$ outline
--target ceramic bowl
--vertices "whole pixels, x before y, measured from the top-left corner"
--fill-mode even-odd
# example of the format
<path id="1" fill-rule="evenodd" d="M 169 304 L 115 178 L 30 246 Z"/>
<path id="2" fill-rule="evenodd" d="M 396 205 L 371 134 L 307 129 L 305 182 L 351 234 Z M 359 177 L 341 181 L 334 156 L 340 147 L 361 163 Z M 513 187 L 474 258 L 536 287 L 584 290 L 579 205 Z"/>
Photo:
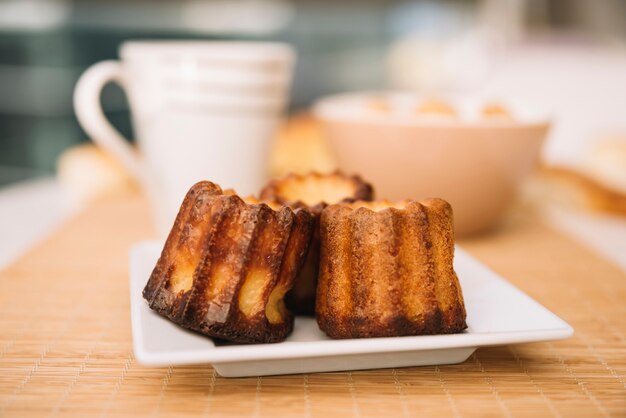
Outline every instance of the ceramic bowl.
<path id="1" fill-rule="evenodd" d="M 550 126 L 550 120 L 546 113 L 529 104 L 499 100 L 495 111 L 504 109 L 509 114 L 486 116 L 482 113 L 486 105 L 495 102 L 474 98 L 446 97 L 443 103 L 455 111 L 456 115 L 449 114 L 435 106 L 434 113 L 422 112 L 420 108 L 427 105 L 426 100 L 410 93 L 350 93 L 321 98 L 314 106 L 314 114 L 321 122 L 341 170 L 350 173 L 357 173 L 375 185 L 376 197 L 394 200 L 440 197 L 449 201 L 453 207 L 457 234 L 470 234 L 486 230 L 495 225 L 512 203 L 523 181 L 532 170 L 540 155 L 541 148 Z"/>

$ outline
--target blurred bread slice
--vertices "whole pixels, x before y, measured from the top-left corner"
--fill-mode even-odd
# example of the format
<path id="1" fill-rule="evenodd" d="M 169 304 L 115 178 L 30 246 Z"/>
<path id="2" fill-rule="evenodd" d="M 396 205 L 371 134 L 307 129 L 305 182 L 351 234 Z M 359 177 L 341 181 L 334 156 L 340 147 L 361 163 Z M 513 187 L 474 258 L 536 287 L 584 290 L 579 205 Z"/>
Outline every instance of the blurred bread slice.
<path id="1" fill-rule="evenodd" d="M 585 171 L 594 179 L 619 193 L 626 194 L 626 136 L 618 137 L 607 138 L 597 143 L 588 155 L 585 162 Z"/>
<path id="2" fill-rule="evenodd" d="M 546 165 L 539 167 L 534 177 L 526 184 L 525 193 L 528 203 L 539 207 L 555 204 L 565 208 L 602 212 L 626 217 L 626 137 L 614 137 L 597 141 L 595 145 L 591 148 L 580 166 L 576 167 L 557 165 Z"/>
<path id="3" fill-rule="evenodd" d="M 272 177 L 281 177 L 290 173 L 303 174 L 313 171 L 321 173 L 327 173 L 335 171 L 337 167 L 333 154 L 323 135 L 319 122 L 313 117 L 306 113 L 300 113 L 290 118 L 280 130 L 273 144 L 270 156 L 270 171 Z"/>
<path id="4" fill-rule="evenodd" d="M 62 153 L 57 163 L 57 177 L 62 188 L 66 194 L 70 205 L 75 208 L 82 208 L 100 200 L 136 192 L 138 188 L 136 184 L 121 164 L 113 157 L 93 144 L 88 143 L 75 146 Z"/>
<path id="5" fill-rule="evenodd" d="M 581 171 L 566 166 L 542 166 L 538 171 L 530 186 L 532 197 L 536 202 L 549 203 L 570 208 L 604 212 L 622 216 L 626 216 L 626 194 L 610 188 Z"/>

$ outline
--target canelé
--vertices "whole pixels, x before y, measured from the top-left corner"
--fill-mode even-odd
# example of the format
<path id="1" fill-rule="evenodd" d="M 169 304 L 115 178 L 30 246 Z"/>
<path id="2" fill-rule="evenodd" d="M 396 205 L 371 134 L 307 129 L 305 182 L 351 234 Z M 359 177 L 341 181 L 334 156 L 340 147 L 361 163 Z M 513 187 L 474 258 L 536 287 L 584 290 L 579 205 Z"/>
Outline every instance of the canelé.
<path id="1" fill-rule="evenodd" d="M 386 202 L 339 204 L 326 207 L 321 215 L 320 230 L 321 250 L 319 279 L 317 288 L 316 317 L 320 328 L 332 338 L 384 337 L 429 334 L 457 333 L 466 328 L 466 314 L 460 284 L 453 268 L 454 241 L 451 205 L 440 198 L 420 201 L 409 201 L 393 204 Z"/>
<path id="2" fill-rule="evenodd" d="M 358 176 L 348 176 L 338 171 L 330 174 L 311 173 L 302 175 L 290 174 L 284 177 L 271 180 L 261 192 L 260 199 L 264 201 L 287 205 L 293 208 L 306 208 L 311 212 L 314 218 L 314 230 L 307 258 L 293 288 L 286 297 L 287 305 L 290 309 L 299 314 L 308 315 L 314 315 L 316 289 L 320 255 L 319 230 L 319 220 L 321 212 L 327 205 L 342 202 L 353 202 L 359 200 L 368 201 L 373 198 L 373 190 L 371 185 L 364 181 Z"/>
<path id="3" fill-rule="evenodd" d="M 285 307 L 284 296 L 292 287 L 305 258 L 313 230 L 313 220 L 308 211 L 283 206 L 275 210 L 264 204 L 249 204 L 234 194 L 224 194 L 220 187 L 210 182 L 204 181 L 193 186 L 187 194 L 159 259 L 142 294 L 153 310 L 181 326 L 209 336 L 235 342 L 250 343 L 278 342 L 284 340 L 293 329 L 293 315 Z"/>

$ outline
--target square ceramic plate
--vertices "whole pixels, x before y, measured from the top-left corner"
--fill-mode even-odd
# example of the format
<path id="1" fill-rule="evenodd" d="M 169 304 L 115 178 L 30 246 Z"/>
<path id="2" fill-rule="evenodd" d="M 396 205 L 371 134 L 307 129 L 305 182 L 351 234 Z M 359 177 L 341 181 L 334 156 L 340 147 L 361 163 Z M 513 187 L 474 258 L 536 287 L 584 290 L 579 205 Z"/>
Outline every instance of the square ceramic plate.
<path id="1" fill-rule="evenodd" d="M 134 246 L 130 253 L 130 277 L 132 330 L 135 356 L 140 363 L 147 365 L 173 365 L 211 363 L 221 376 L 232 377 L 287 374 L 461 363 L 467 359 L 478 347 L 562 339 L 572 336 L 572 327 L 457 247 L 455 257 L 455 268 L 462 286 L 467 312 L 467 330 L 461 334 L 342 340 L 331 340 L 319 330 L 313 318 L 296 317 L 294 332 L 285 342 L 273 344 L 247 345 L 216 345 L 211 339 L 185 330 L 154 313 L 143 299 L 141 293 L 161 252 L 162 244 L 158 242 L 143 242 Z"/>

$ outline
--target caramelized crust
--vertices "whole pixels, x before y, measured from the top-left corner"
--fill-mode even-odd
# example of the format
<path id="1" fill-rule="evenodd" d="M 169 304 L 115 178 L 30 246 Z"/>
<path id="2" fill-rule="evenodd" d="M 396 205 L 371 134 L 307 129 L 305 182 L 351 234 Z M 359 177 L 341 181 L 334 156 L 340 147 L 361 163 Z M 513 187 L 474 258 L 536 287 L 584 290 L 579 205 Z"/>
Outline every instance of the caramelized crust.
<path id="1" fill-rule="evenodd" d="M 305 258 L 313 230 L 313 219 L 306 210 L 293 210 L 285 206 L 275 210 L 264 204 L 247 204 L 235 194 L 226 194 L 215 184 L 204 181 L 193 186 L 187 194 L 156 266 L 142 294 L 152 309 L 181 326 L 210 336 L 236 342 L 251 343 L 283 341 L 293 328 L 293 315 L 285 308 L 284 297 L 292 286 Z"/>
<path id="2" fill-rule="evenodd" d="M 419 201 L 407 201 L 394 206 L 380 202 L 369 204 L 340 204 L 328 206 L 322 213 L 320 226 L 321 254 L 319 280 L 317 290 L 316 315 L 319 327 L 332 338 L 382 337 L 460 332 L 466 328 L 463 298 L 458 279 L 453 269 L 454 241 L 451 206 L 441 198 Z"/>
<path id="3" fill-rule="evenodd" d="M 373 187 L 358 176 L 348 176 L 337 171 L 329 174 L 311 173 L 304 175 L 291 174 L 281 178 L 271 180 L 261 192 L 260 199 L 266 202 L 274 202 L 296 208 L 306 208 L 314 215 L 314 231 L 306 260 L 293 288 L 287 296 L 287 306 L 297 314 L 313 315 L 315 308 L 315 299 L 320 256 L 319 223 L 320 214 L 327 205 L 341 202 L 368 201 L 373 198 Z"/>

